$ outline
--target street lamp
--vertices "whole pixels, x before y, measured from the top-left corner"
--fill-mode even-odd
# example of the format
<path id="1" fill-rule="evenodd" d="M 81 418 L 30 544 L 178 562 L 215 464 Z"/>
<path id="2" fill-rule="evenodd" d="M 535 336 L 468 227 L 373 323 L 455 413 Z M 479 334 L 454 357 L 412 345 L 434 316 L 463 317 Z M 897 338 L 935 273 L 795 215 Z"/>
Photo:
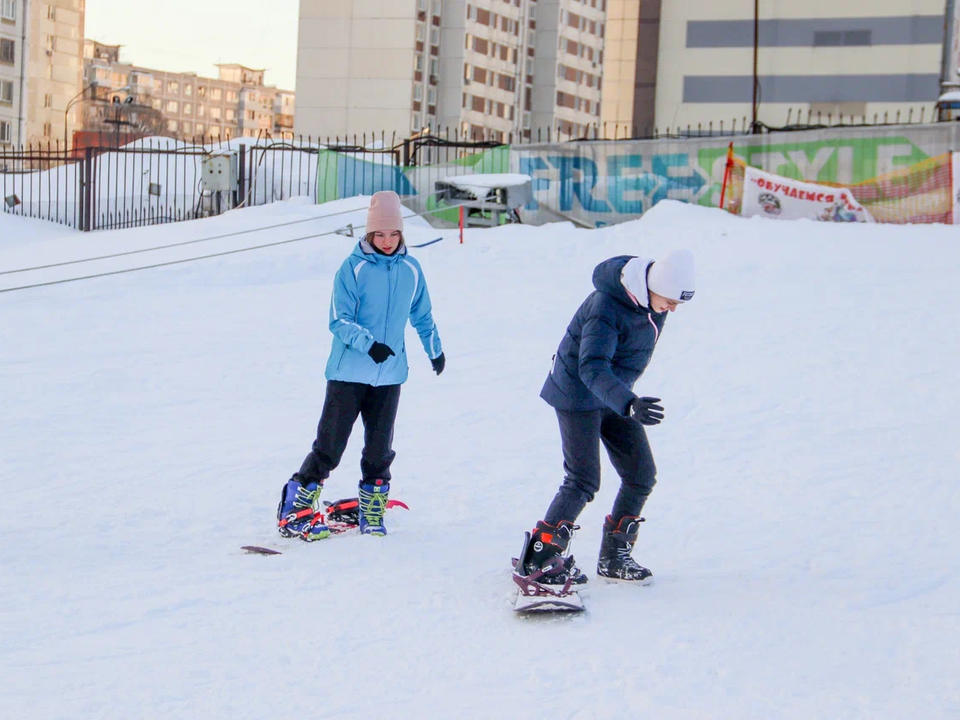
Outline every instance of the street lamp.
<path id="1" fill-rule="evenodd" d="M 96 88 L 99 84 L 95 81 L 85 87 L 75 96 L 68 102 L 64 114 L 64 131 L 65 151 L 69 148 L 69 144 L 67 134 L 68 131 L 67 124 L 69 110 L 74 103 L 83 96 L 86 91 L 92 88 Z"/>
<path id="2" fill-rule="evenodd" d="M 131 105 L 134 101 L 134 96 L 130 95 L 121 103 L 119 96 L 114 95 L 112 99 L 112 104 L 116 110 L 116 117 L 112 120 L 104 120 L 105 124 L 115 124 L 115 147 L 119 147 L 120 125 L 130 125 L 133 123 L 121 119 L 121 112 L 123 107 Z"/>

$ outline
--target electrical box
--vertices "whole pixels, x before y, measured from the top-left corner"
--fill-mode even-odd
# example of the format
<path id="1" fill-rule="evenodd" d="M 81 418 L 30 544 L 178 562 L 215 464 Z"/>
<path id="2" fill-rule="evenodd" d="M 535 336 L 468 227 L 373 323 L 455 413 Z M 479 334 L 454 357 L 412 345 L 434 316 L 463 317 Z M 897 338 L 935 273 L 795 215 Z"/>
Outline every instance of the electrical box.
<path id="1" fill-rule="evenodd" d="M 220 153 L 204 157 L 202 168 L 201 190 L 205 192 L 234 191 L 237 186 L 237 157 L 235 153 Z"/>

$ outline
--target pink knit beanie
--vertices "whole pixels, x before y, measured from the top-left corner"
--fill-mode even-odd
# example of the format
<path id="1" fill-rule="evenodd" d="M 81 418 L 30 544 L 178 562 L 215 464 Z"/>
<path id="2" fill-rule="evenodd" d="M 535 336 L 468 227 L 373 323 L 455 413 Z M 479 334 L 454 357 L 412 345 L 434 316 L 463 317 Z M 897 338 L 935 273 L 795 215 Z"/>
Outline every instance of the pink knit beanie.
<path id="1" fill-rule="evenodd" d="M 381 191 L 375 193 L 372 197 L 366 221 L 366 234 L 381 231 L 403 231 L 403 222 L 402 207 L 399 196 L 394 191 Z"/>

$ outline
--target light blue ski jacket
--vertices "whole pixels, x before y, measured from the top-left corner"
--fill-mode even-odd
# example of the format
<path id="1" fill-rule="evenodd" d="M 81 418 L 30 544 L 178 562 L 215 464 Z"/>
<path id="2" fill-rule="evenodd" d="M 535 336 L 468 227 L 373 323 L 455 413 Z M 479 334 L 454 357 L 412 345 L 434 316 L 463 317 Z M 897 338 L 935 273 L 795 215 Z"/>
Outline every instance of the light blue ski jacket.
<path id="1" fill-rule="evenodd" d="M 404 336 L 407 320 L 413 325 L 429 358 L 435 360 L 442 352 L 442 346 L 432 315 L 432 306 L 423 272 L 417 260 L 407 254 L 405 244 L 390 256 L 379 254 L 366 240 L 361 240 L 353 252 L 342 264 L 335 278 L 329 316 L 329 326 L 334 339 L 325 374 L 328 380 L 362 383 L 375 386 L 402 384 L 409 375 Z M 395 354 L 378 366 L 367 353 L 375 341 L 386 344 Z"/>

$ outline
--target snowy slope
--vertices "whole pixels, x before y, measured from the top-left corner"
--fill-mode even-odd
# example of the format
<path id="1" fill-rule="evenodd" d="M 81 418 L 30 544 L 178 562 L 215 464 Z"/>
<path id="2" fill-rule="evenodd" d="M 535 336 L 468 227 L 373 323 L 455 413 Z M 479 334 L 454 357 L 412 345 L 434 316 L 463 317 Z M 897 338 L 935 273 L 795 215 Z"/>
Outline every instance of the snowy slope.
<path id="1" fill-rule="evenodd" d="M 666 201 L 636 222 L 590 232 L 564 224 L 476 231 L 419 250 L 449 362 L 437 379 L 411 331 L 411 377 L 404 390 L 396 436 L 395 493 L 413 509 L 392 512 L 388 538 L 339 537 L 313 545 L 278 539 L 273 526 L 279 490 L 309 448 L 323 399 L 330 280 L 353 241 L 336 235 L 212 260 L 1 295 L 0 387 L 5 419 L 0 429 L 0 716 L 7 718 L 466 718 L 960 718 L 958 460 L 960 244 L 954 227 L 853 226 L 749 220 Z M 636 555 L 657 577 L 649 589 L 594 585 L 584 616 L 526 620 L 513 615 L 508 560 L 551 499 L 562 474 L 556 418 L 537 394 L 568 320 L 588 291 L 594 263 L 620 253 L 659 255 L 677 247 L 692 248 L 698 263 L 698 297 L 669 318 L 653 363 L 636 389 L 663 398 L 668 419 L 649 433 L 660 473 Z M 24 241 L 23 230 L 0 226 L 0 271 L 314 217 L 330 209 L 286 203 L 173 226 Z M 0 288 L 214 252 L 362 222 L 363 213 L 87 265 L 0 277 Z M 592 576 L 602 519 L 616 494 L 616 476 L 604 458 L 604 488 L 583 515 L 573 551 Z M 358 431 L 323 497 L 355 495 L 361 435 Z M 281 557 L 246 556 L 240 544 L 280 546 Z M 422 242 L 439 234 L 423 227 L 408 233 Z"/>

